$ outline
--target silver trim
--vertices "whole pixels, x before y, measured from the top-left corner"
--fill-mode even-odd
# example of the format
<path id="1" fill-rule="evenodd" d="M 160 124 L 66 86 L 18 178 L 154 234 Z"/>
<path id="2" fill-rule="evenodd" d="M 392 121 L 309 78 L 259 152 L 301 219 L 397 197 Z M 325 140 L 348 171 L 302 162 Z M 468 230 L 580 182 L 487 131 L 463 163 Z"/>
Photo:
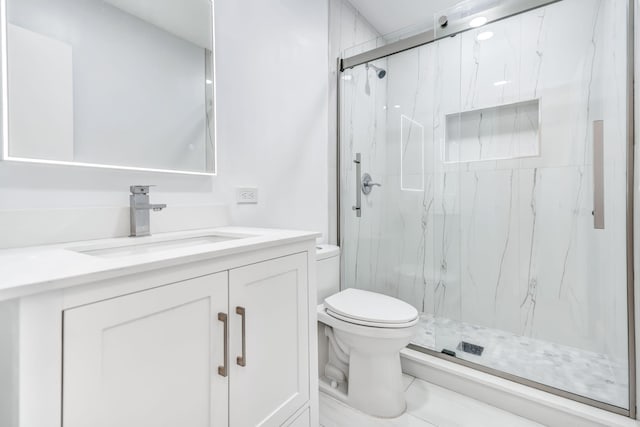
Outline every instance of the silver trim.
<path id="1" fill-rule="evenodd" d="M 413 344 L 408 344 L 408 348 L 428 355 L 474 369 L 504 379 L 565 398 L 585 404 L 614 413 L 625 416 L 629 416 L 629 411 L 623 408 L 608 404 L 559 389 L 502 371 L 496 370 L 479 364 L 455 357 Z"/>
<path id="2" fill-rule="evenodd" d="M 502 20 L 521 13 L 557 2 L 562 0 L 520 0 L 514 4 L 502 4 L 498 6 L 476 14 L 465 17 L 465 22 L 453 23 L 448 23 L 446 27 L 436 30 L 432 29 L 374 49 L 342 59 L 342 64 L 341 71 L 405 51 L 420 46 L 424 45 L 443 38 L 452 36 L 466 31 L 473 30 L 468 24 L 468 20 L 473 19 L 473 17 L 481 15 L 489 19 L 485 25 Z"/>
<path id="3" fill-rule="evenodd" d="M 435 40 L 435 34 L 433 30 L 429 30 L 424 32 L 380 47 L 372 50 L 343 59 L 341 71 L 379 59 L 432 42 Z"/>
<path id="4" fill-rule="evenodd" d="M 627 219 L 627 301 L 628 335 L 629 393 L 629 415 L 633 420 L 637 418 L 636 350 L 635 321 L 634 242 L 634 205 L 635 201 L 634 192 L 635 160 L 634 154 L 635 138 L 635 86 L 634 82 L 635 72 L 635 0 L 629 0 L 627 14 Z"/>
<path id="5" fill-rule="evenodd" d="M 341 145 L 341 74 L 342 58 L 338 57 L 336 61 L 337 65 L 336 72 L 336 104 L 337 106 L 336 111 L 337 115 L 336 122 L 336 154 L 337 158 L 336 167 L 336 205 L 337 209 L 336 234 L 336 245 L 341 245 L 341 230 L 342 226 L 341 221 L 341 172 L 342 168 L 341 164 L 342 160 Z"/>
<path id="6" fill-rule="evenodd" d="M 604 182 L 604 151 L 603 153 L 604 124 L 604 120 L 597 120 L 593 122 L 593 202 L 594 204 L 593 209 L 594 229 L 605 229 L 605 223 Z"/>

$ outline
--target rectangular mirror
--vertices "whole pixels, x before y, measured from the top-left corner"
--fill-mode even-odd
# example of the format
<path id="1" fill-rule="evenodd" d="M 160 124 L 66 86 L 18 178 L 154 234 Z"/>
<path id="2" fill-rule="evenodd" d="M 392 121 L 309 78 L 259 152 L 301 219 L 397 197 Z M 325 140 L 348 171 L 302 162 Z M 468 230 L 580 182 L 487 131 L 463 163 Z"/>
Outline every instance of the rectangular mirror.
<path id="1" fill-rule="evenodd" d="M 213 32 L 213 6 L 211 0 L 0 0 L 3 11 L 3 158 L 7 160 L 214 175 L 216 167 Z"/>

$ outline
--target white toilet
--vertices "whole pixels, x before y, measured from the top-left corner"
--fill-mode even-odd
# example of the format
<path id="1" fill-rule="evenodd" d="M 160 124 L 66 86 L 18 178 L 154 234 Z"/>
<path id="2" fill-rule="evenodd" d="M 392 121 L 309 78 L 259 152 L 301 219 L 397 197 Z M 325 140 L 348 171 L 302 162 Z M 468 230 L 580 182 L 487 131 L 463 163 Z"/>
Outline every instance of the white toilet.
<path id="1" fill-rule="evenodd" d="M 411 341 L 417 332 L 418 312 L 414 307 L 400 300 L 381 294 L 355 289 L 339 290 L 339 248 L 323 244 L 317 250 L 318 294 L 318 325 L 320 386 L 321 390 L 368 414 L 391 419 L 400 415 L 406 410 L 399 351 Z"/>

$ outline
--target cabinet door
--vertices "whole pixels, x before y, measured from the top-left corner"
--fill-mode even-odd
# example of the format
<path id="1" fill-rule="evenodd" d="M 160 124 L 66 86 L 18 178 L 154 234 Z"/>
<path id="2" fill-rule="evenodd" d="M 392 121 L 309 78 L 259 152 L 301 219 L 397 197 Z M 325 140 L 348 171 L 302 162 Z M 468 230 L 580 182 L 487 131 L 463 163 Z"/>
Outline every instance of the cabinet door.
<path id="1" fill-rule="evenodd" d="M 218 373 L 218 366 L 223 364 L 224 327 L 217 313 L 227 313 L 227 271 L 67 310 L 63 319 L 63 427 L 168 427 L 185 426 L 194 427 L 227 426 L 228 414 L 228 380 Z"/>
<path id="2" fill-rule="evenodd" d="M 279 426 L 309 400 L 308 292 L 307 253 L 301 253 L 231 270 L 229 279 L 230 345 L 231 380 L 230 385 L 230 425 L 236 427 L 263 426 Z M 243 356 L 243 334 L 245 339 L 244 367 L 238 358 Z M 243 316 L 245 321 L 244 335 L 242 325 Z"/>

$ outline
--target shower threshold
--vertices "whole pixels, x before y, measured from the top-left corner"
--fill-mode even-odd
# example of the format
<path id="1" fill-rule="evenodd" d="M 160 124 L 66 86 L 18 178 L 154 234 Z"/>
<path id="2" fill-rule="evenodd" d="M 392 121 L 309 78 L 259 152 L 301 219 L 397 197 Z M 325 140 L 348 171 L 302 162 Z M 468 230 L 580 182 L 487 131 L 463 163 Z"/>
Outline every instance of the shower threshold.
<path id="1" fill-rule="evenodd" d="M 424 313 L 420 318 L 418 335 L 411 343 L 417 346 L 436 351 L 446 350 L 455 351 L 457 358 L 486 367 L 588 398 L 622 408 L 628 408 L 628 375 L 625 361 L 615 359 L 607 355 L 561 345 L 508 332 L 445 318 L 438 318 Z M 484 347 L 482 355 L 475 355 L 456 348 L 457 342 L 467 342 Z M 449 349 L 444 343 L 453 343 Z"/>

